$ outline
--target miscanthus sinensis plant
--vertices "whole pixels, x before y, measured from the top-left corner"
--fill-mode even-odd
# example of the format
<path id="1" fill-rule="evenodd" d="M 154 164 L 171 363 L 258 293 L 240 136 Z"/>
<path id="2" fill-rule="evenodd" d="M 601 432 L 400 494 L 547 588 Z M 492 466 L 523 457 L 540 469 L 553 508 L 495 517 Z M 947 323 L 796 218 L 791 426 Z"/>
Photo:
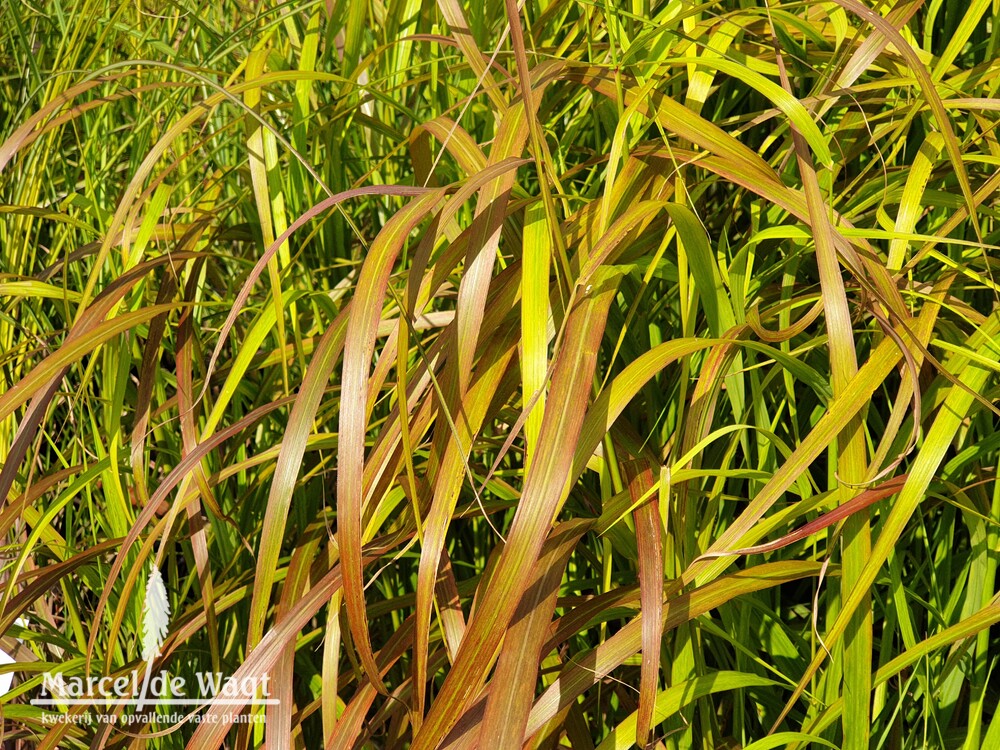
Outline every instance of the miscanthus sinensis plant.
<path id="1" fill-rule="evenodd" d="M 995 2 L 580 0 L 335 0 L 292 3 L 9 0 L 0 6 L 0 510 L 3 650 L 16 652 L 16 685 L 0 698 L 4 743 L 37 748 L 596 748 L 1000 748 L 996 566 L 1000 547 L 998 466 L 1000 41 Z M 30 702 L 48 671 L 78 678 L 144 671 L 144 650 L 157 671 L 268 679 L 273 706 L 247 708 L 265 723 L 52 723 Z M 161 570 L 170 619 L 148 650 L 143 605 L 151 565 Z M 209 720 L 234 709 L 214 705 L 200 711 Z"/>

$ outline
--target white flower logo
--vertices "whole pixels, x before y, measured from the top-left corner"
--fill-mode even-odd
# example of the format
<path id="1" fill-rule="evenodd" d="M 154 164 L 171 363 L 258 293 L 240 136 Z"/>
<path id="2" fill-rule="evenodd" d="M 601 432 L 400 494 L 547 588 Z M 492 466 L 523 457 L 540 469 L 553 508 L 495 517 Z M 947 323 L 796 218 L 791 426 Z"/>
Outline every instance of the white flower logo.
<path id="1" fill-rule="evenodd" d="M 170 613 L 170 607 L 160 570 L 153 564 L 147 583 L 143 610 L 142 643 L 141 655 L 143 660 L 148 662 L 160 655 L 163 642 L 166 636 Z"/>
<path id="2" fill-rule="evenodd" d="M 158 568 L 154 562 L 148 579 L 143 609 L 142 640 L 141 657 L 147 664 L 140 697 L 137 706 L 137 711 L 141 711 L 146 700 L 153 659 L 160 655 L 163 642 L 166 636 L 170 613 L 170 607 L 162 577 Z"/>

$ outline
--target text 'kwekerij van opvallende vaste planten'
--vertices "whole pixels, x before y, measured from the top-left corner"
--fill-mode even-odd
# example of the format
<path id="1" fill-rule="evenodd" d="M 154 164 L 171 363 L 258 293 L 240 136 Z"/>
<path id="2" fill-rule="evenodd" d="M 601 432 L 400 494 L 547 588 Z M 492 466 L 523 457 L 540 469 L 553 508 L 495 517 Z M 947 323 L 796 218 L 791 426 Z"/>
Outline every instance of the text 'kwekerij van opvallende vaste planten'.
<path id="1" fill-rule="evenodd" d="M 971 750 L 999 747 L 1000 362 L 1000 31 L 995 0 L 939 1 L 421 0 L 191 3 L 38 0 L 0 3 L 0 695 L 4 748 L 451 748 Z"/>

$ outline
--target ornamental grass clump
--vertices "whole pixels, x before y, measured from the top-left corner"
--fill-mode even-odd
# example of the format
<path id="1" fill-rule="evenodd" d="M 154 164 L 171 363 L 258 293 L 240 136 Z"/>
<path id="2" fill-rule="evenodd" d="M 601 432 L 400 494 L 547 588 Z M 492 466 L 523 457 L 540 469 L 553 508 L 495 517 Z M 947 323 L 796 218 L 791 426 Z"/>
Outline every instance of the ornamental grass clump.
<path id="1" fill-rule="evenodd" d="M 601 3 L 528 0 L 212 4 L 45 0 L 0 8 L 0 535 L 3 545 L 0 645 L 17 680 L 0 698 L 4 743 L 23 748 L 671 748 L 999 748 L 998 659 L 1000 262 L 1000 66 L 996 3 L 850 0 Z M 133 685 L 134 679 L 176 688 L 70 697 L 54 685 Z"/>

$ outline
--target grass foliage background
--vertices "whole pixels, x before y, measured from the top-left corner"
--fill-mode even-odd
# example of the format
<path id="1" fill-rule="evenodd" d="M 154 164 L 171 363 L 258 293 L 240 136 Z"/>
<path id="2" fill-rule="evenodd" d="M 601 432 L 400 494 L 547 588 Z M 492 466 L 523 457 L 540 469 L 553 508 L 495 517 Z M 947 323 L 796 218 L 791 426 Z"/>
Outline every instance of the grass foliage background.
<path id="1" fill-rule="evenodd" d="M 410 747 L 923 748 L 999 748 L 997 571 L 1000 511 L 997 425 L 1000 47 L 996 0 L 746 2 L 535 0 L 230 3 L 9 0 L 0 6 L 0 531 L 3 547 L 0 631 L 20 681 L 0 701 L 5 740 L 27 747 Z M 271 679 L 266 724 L 135 725 L 128 734 L 101 724 L 47 724 L 33 705 L 44 672 L 123 675 L 142 669 L 142 602 L 151 564 L 162 570 L 173 614 L 156 668 L 191 679 L 199 669 Z"/>

